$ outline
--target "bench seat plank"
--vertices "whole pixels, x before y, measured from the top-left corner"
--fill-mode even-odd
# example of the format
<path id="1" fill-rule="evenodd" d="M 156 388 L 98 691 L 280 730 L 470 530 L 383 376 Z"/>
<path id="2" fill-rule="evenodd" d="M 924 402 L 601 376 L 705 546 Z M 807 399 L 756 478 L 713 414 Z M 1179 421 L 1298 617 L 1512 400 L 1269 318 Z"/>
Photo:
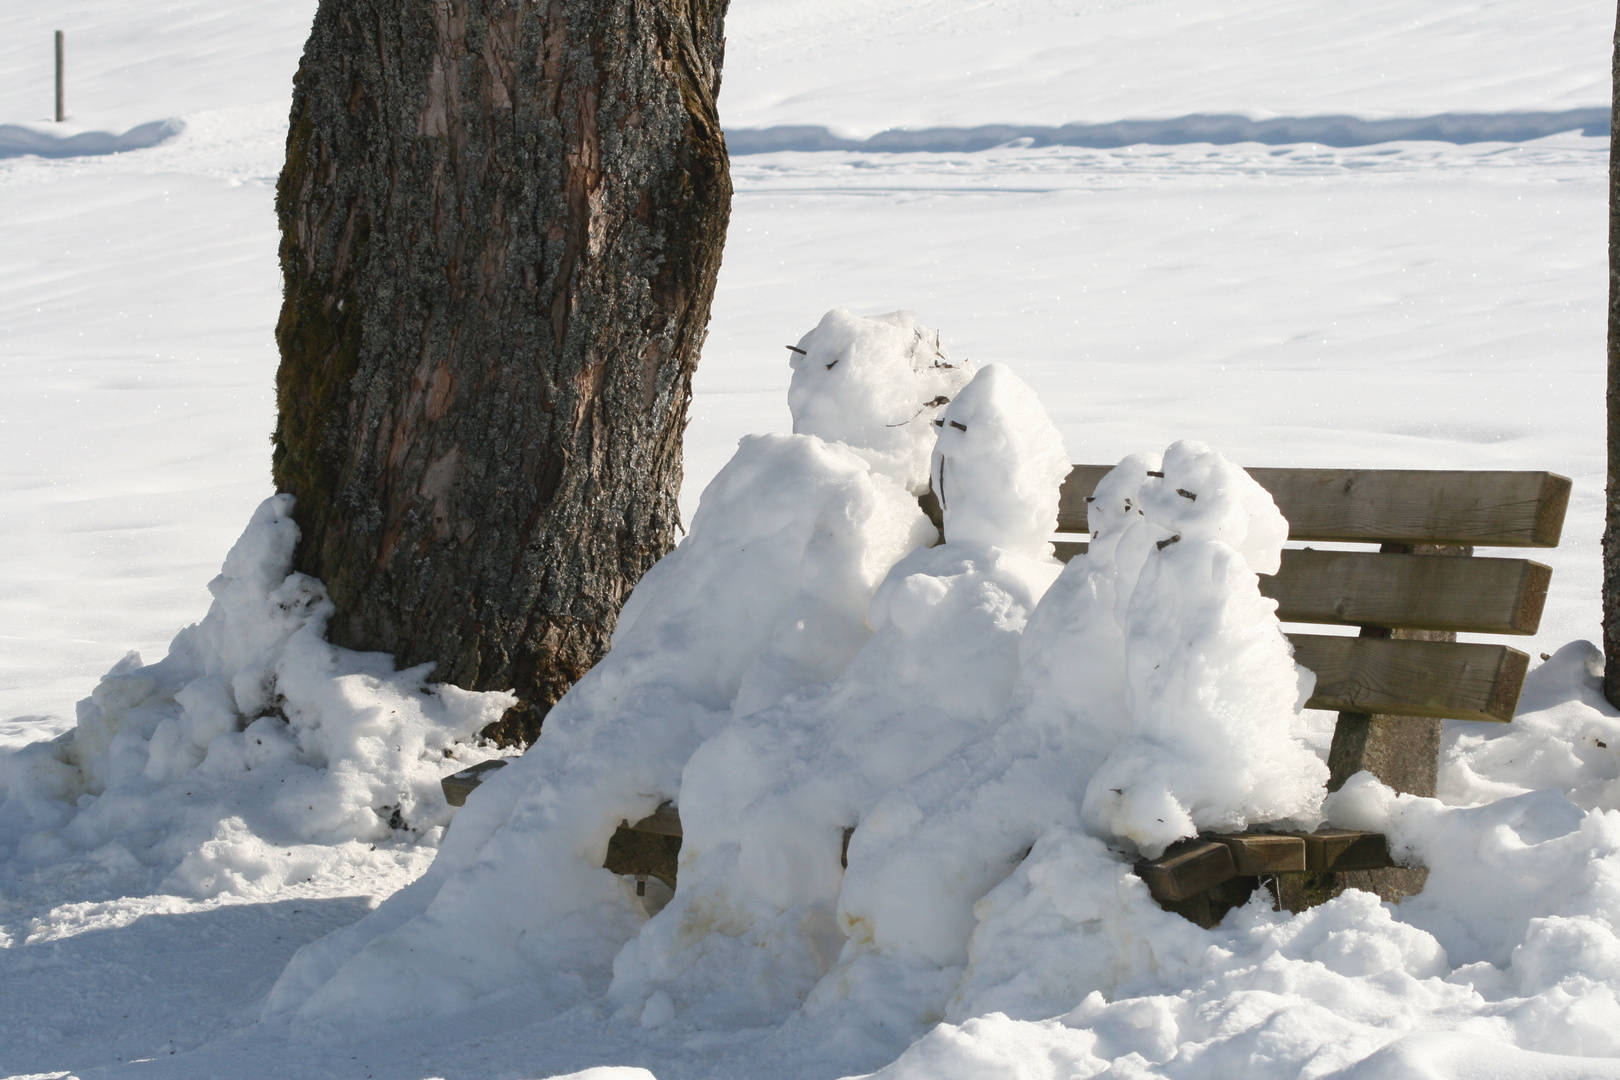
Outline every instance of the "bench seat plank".
<path id="1" fill-rule="evenodd" d="M 1306 869 L 1315 872 L 1341 872 L 1383 869 L 1395 865 L 1389 854 L 1387 840 L 1383 834 L 1351 830 L 1333 829 L 1321 829 L 1316 832 L 1296 834 L 1304 840 L 1306 847 Z"/>
<path id="2" fill-rule="evenodd" d="M 1347 712 L 1447 719 L 1511 722 L 1528 665 L 1528 655 L 1502 645 L 1291 634 L 1296 662 L 1316 673 L 1317 684 L 1306 708 Z"/>
<path id="3" fill-rule="evenodd" d="M 1307 843 L 1301 834 L 1210 834 L 1206 838 L 1230 848 L 1236 875 L 1263 876 L 1288 872 L 1304 872 L 1307 868 Z"/>
<path id="4" fill-rule="evenodd" d="M 675 837 L 682 837 L 682 828 L 677 808 L 674 803 L 667 801 L 660 804 L 652 814 L 633 823 L 625 822 L 620 827 L 635 831 Z"/>
<path id="5" fill-rule="evenodd" d="M 1259 578 L 1261 594 L 1277 600 L 1280 621 L 1377 627 L 1526 635 L 1537 632 L 1550 584 L 1551 568 L 1526 559 L 1468 558 L 1338 551 L 1284 550 L 1278 574 Z"/>
<path id="6" fill-rule="evenodd" d="M 1549 472 L 1508 471 L 1306 469 L 1251 468 L 1248 473 L 1268 491 L 1290 524 L 1290 540 L 1525 547 L 1554 547 L 1558 544 L 1571 487 L 1569 479 Z M 1058 532 L 1087 532 L 1086 499 L 1112 466 L 1076 464 L 1061 488 Z"/>
<path id="7" fill-rule="evenodd" d="M 1199 838 L 1177 842 L 1157 859 L 1139 861 L 1134 870 L 1147 884 L 1152 895 L 1161 903 L 1182 901 L 1234 877 L 1237 873 L 1229 845 Z"/>
<path id="8" fill-rule="evenodd" d="M 1351 551 L 1286 550 L 1277 575 L 1259 577 L 1261 594 L 1279 601 L 1278 618 L 1283 622 L 1524 635 L 1537 633 L 1550 584 L 1551 568 L 1541 563 L 1526 559 L 1460 558 Z M 1085 542 L 1059 541 L 1054 544 L 1056 557 L 1066 562 L 1087 550 Z"/>
<path id="9" fill-rule="evenodd" d="M 499 758 L 484 761 L 445 777 L 441 778 L 441 788 L 449 805 L 458 807 L 464 805 L 468 795 L 486 779 L 486 774 L 507 765 L 507 759 Z"/>
<path id="10" fill-rule="evenodd" d="M 1177 842 L 1157 859 L 1139 861 L 1134 868 L 1160 905 L 1181 903 L 1238 876 L 1263 877 L 1286 873 L 1313 872 L 1325 873 L 1378 869 L 1393 866 L 1384 834 L 1352 830 L 1325 828 L 1312 833 L 1294 832 L 1275 833 L 1252 831 L 1236 834 L 1209 834 Z"/>

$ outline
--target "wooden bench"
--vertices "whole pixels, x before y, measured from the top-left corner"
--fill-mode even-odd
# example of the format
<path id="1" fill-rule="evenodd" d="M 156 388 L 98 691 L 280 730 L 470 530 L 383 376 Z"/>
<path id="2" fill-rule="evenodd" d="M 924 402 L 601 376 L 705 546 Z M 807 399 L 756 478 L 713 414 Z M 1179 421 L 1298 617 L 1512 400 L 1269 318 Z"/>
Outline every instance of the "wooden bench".
<path id="1" fill-rule="evenodd" d="M 1441 722 L 1445 719 L 1510 722 L 1530 660 L 1524 652 L 1497 643 L 1457 643 L 1457 632 L 1524 636 L 1537 631 L 1550 581 L 1550 567 L 1523 558 L 1471 558 L 1476 547 L 1547 548 L 1558 544 L 1571 487 L 1569 479 L 1545 472 L 1293 469 L 1255 468 L 1248 472 L 1270 492 L 1290 525 L 1290 542 L 1364 545 L 1360 550 L 1286 549 L 1277 575 L 1260 577 L 1261 592 L 1277 601 L 1281 622 L 1357 627 L 1356 636 L 1289 633 L 1297 661 L 1318 675 L 1308 708 L 1339 712 L 1329 760 L 1331 791 L 1364 768 L 1399 791 L 1433 796 L 1436 789 Z M 1299 911 L 1353 885 L 1392 899 L 1419 891 L 1427 871 L 1394 865 L 1380 834 L 1326 829 L 1310 834 L 1258 830 L 1188 839 L 1135 867 L 1160 905 L 1208 927 L 1270 879 L 1280 905 Z M 668 802 L 647 819 L 620 823 L 604 865 L 616 873 L 657 877 L 674 888 L 680 837 L 679 812 Z M 1086 501 L 1111 465 L 1076 465 L 1060 489 L 1059 534 L 1087 532 Z M 444 779 L 447 800 L 459 806 L 493 761 Z M 1055 553 L 1066 562 L 1085 549 L 1084 540 L 1059 538 Z M 937 505 L 925 495 L 923 506 L 939 524 Z"/>
<path id="2" fill-rule="evenodd" d="M 1530 660 L 1525 653 L 1500 643 L 1457 643 L 1457 632 L 1524 636 L 1537 632 L 1551 577 L 1550 567 L 1524 558 L 1471 558 L 1476 547 L 1556 547 L 1572 487 L 1568 478 L 1544 472 L 1291 469 L 1249 469 L 1289 521 L 1289 542 L 1364 545 L 1360 550 L 1286 549 L 1277 575 L 1260 577 L 1261 593 L 1276 600 L 1281 622 L 1357 627 L 1356 636 L 1289 633 L 1297 661 L 1318 675 L 1308 708 L 1339 712 L 1329 759 L 1331 791 L 1363 768 L 1400 792 L 1435 795 L 1442 719 L 1510 722 Z M 1393 900 L 1421 889 L 1426 870 L 1393 866 L 1382 835 L 1335 830 L 1306 834 L 1252 830 L 1236 835 L 1206 835 L 1180 842 L 1158 859 L 1141 861 L 1136 869 L 1160 904 L 1208 927 L 1270 878 L 1280 905 L 1299 911 L 1353 885 Z M 1062 487 L 1059 532 L 1085 532 L 1087 499 L 1110 466 L 1076 466 Z M 1057 553 L 1066 560 L 1085 548 L 1083 543 L 1063 542 Z"/>

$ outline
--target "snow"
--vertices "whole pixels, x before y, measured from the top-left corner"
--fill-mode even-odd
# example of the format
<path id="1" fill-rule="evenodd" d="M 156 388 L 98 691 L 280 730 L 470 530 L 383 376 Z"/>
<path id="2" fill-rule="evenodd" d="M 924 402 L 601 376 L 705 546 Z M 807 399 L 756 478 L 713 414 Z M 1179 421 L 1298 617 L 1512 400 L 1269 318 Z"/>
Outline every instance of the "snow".
<path id="1" fill-rule="evenodd" d="M 0 760 L 0 872 L 13 899 L 39 894 L 42 878 L 82 874 L 79 894 L 270 898 L 289 885 L 330 876 L 347 877 L 359 867 L 390 860 L 374 850 L 433 844 L 452 816 L 438 782 L 448 758 L 463 766 L 495 755 L 472 744 L 479 729 L 499 718 L 515 698 L 426 684 L 430 665 L 395 673 L 389 656 L 342 651 L 323 642 L 324 625 L 334 609 L 319 581 L 289 571 L 299 531 L 290 516 L 292 497 L 280 494 L 260 506 L 209 588 L 216 598 L 204 620 L 179 632 L 162 662 L 146 666 L 134 651 L 113 667 L 79 706 L 76 726 L 58 739 L 34 743 Z"/>
<path id="2" fill-rule="evenodd" d="M 801 431 L 752 442 L 755 465 L 789 457 L 826 500 L 773 519 L 770 605 L 749 648 L 700 674 L 694 608 L 724 591 L 724 578 L 669 574 L 629 629 L 620 687 L 582 693 L 578 761 L 555 782 L 600 810 L 600 821 L 547 832 L 529 758 L 496 774 L 440 838 L 433 778 L 458 764 L 367 750 L 360 734 L 378 708 L 428 704 L 396 729 L 426 752 L 466 736 L 480 707 L 286 626 L 271 634 L 270 587 L 246 586 L 249 638 L 115 673 L 94 698 L 108 744 L 83 731 L 94 801 L 69 805 L 84 777 L 61 743 L 6 758 L 10 844 L 0 905 L 0 1073 L 222 1075 L 830 1077 L 887 1067 L 889 1075 L 1603 1076 L 1614 1070 L 1616 717 L 1592 682 L 1603 480 L 1601 368 L 1607 139 L 1564 133 L 1522 142 L 1058 147 L 943 153 L 766 153 L 736 158 L 733 222 L 687 438 L 686 520 L 746 433 Z M 1520 647 L 1554 657 L 1533 671 L 1514 725 L 1447 727 L 1439 801 L 1405 800 L 1359 785 L 1325 809 L 1331 820 L 1380 824 L 1432 871 L 1426 894 L 1392 909 L 1351 894 L 1295 918 L 1249 906 L 1208 932 L 1158 910 L 1081 809 L 1088 773 L 1142 726 L 1120 687 L 1088 689 L 1072 650 L 1129 647 L 1119 623 L 1084 616 L 1087 579 L 1073 566 L 1053 583 L 1032 549 L 968 552 L 960 506 L 952 545 L 907 553 L 920 520 L 902 492 L 928 471 L 927 440 L 799 428 L 783 346 L 830 308 L 872 318 L 904 303 L 930 328 L 899 350 L 916 383 L 894 398 L 938 420 L 927 340 L 964 374 L 1004 368 L 1032 390 L 1075 460 L 1099 462 L 1196 439 L 1238 464 L 1553 469 L 1576 480 L 1563 545 L 1535 556 L 1556 570 L 1543 630 Z M 132 648 L 153 657 L 216 600 L 201 589 L 265 498 L 278 289 L 272 204 L 290 81 L 312 6 L 200 0 L 152 8 L 85 0 L 0 15 L 0 123 L 55 141 L 164 127 L 160 144 L 89 156 L 0 159 L 0 461 L 0 742 L 12 748 L 69 731 L 76 703 Z M 1324 117 L 1445 118 L 1459 132 L 1525 131 L 1606 108 L 1613 10 L 1592 2 L 1327 5 L 1311 1 L 929 4 L 739 1 L 731 11 L 723 115 L 733 132 L 805 124 L 857 139 L 887 129 L 1155 121 L 1215 112 L 1327 133 Z M 830 792 L 806 769 L 756 786 L 776 824 L 713 806 L 709 887 L 746 913 L 735 934 L 682 941 L 686 900 L 651 919 L 579 850 L 689 782 L 668 772 L 592 773 L 591 755 L 686 761 L 723 726 L 739 736 L 704 753 L 714 765 L 795 761 L 789 738 L 839 714 L 816 684 L 906 656 L 907 633 L 947 651 L 918 677 L 948 679 L 938 741 L 897 777 L 819 745 L 804 749 L 840 781 Z M 464 878 L 496 886 L 453 930 L 478 951 L 464 956 L 423 934 L 443 972 L 366 997 L 292 1019 L 356 955 L 453 900 Z M 333 668 L 288 681 L 312 721 L 273 761 L 223 771 L 258 679 L 304 645 Z M 826 884 L 740 858 L 769 828 L 827 864 L 839 798 L 862 809 L 832 913 Z M 539 923 L 569 889 L 607 899 L 539 949 L 500 935 Z M 43 123 L 50 106 L 50 30 L 68 30 L 70 125 Z M 260 796 L 258 775 L 299 783 L 343 811 L 321 821 Z M 674 718 L 655 744 L 630 746 L 635 701 L 658 701 Z M 726 987 L 727 951 L 760 955 L 758 1001 Z M 1280 729 L 1292 671 L 1270 656 L 1269 716 Z M 842 925 L 872 927 L 870 948 L 842 958 Z M 1321 717 L 1303 716 L 1291 736 L 1321 750 Z M 421 835 L 386 827 L 403 793 Z M 495 837 L 528 798 L 522 844 Z M 969 634 L 997 643 L 961 673 Z M 881 618 L 851 634 L 882 587 Z M 862 738 L 916 736 L 905 721 Z M 541 837 L 570 850 L 544 864 Z"/>
<path id="3" fill-rule="evenodd" d="M 929 489 L 929 458 L 935 443 L 933 426 L 939 409 L 952 399 L 973 373 L 970 364 L 952 364 L 937 332 L 917 325 L 914 312 L 902 311 L 865 319 L 841 308 L 828 312 L 791 350 L 788 401 L 795 433 L 815 435 L 847 445 L 917 495 Z"/>
<path id="4" fill-rule="evenodd" d="M 1098 834 L 1129 838 L 1146 857 L 1158 857 L 1171 843 L 1202 831 L 1236 830 L 1260 822 L 1310 829 L 1317 825 L 1327 769 L 1305 744 L 1301 711 L 1315 678 L 1292 662 L 1292 649 L 1277 623 L 1275 602 L 1261 597 L 1257 573 L 1276 573 L 1288 525 L 1269 496 L 1252 478 L 1202 443 L 1177 442 L 1147 471 L 1140 458 L 1130 458 L 1099 484 L 1088 512 L 1096 548 L 1073 562 L 1078 610 L 1065 614 L 1094 648 L 1097 659 L 1076 658 L 1086 690 L 1075 711 L 1077 724 L 1107 730 L 1119 727 L 1118 713 L 1130 718 L 1122 737 L 1088 780 L 1083 818 Z M 1112 621 L 1120 641 L 1098 642 Z"/>
<path id="5" fill-rule="evenodd" d="M 120 134 L 85 129 L 70 123 L 0 124 L 0 157 L 31 155 L 43 157 L 70 157 L 93 154 L 115 153 L 155 146 L 179 134 L 185 125 L 180 120 L 170 119 L 142 123 Z"/>
<path id="6" fill-rule="evenodd" d="M 1374 0 L 1343 8 L 1305 0 L 970 0 L 943 6 L 923 0 L 755 0 L 731 9 L 722 107 L 728 125 L 747 129 L 814 124 L 854 138 L 893 128 L 971 127 L 984 124 L 1060 124 L 1227 113 L 1250 117 L 1344 115 L 1371 118 L 1608 107 L 1614 12 L 1589 0 L 1444 0 L 1416 6 L 1401 0 Z"/>
<path id="7" fill-rule="evenodd" d="M 705 493 L 687 539 L 638 585 L 615 632 L 611 652 L 547 714 L 546 733 L 531 751 L 481 786 L 458 818 L 432 871 L 345 935 L 316 944 L 297 957 L 269 998 L 268 1010 L 316 1023 L 377 1022 L 434 1015 L 545 972 L 544 998 L 553 1010 L 591 1000 L 604 990 L 614 953 L 646 917 L 628 882 L 601 868 L 609 838 L 620 820 L 638 820 L 683 791 L 682 768 L 698 746 L 770 689 L 778 697 L 838 673 L 867 636 L 865 608 L 891 565 L 932 531 L 909 493 L 844 447 L 804 434 L 749 438 Z M 701 810 L 682 828 L 700 837 Z"/>

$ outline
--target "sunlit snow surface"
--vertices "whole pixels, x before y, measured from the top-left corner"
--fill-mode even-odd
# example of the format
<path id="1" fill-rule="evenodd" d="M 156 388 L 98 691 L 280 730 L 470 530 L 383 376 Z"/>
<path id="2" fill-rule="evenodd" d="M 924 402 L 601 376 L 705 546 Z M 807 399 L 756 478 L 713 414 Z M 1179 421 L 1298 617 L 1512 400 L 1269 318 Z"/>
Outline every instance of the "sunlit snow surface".
<path id="1" fill-rule="evenodd" d="M 962 358 L 1008 362 L 1043 398 L 1076 460 L 1102 462 L 1187 437 L 1209 442 L 1239 464 L 1551 469 L 1576 480 L 1562 547 L 1535 555 L 1556 569 L 1542 633 L 1518 645 L 1534 655 L 1598 633 L 1606 139 L 1563 134 L 1529 143 L 1063 148 L 943 155 L 773 154 L 734 160 L 738 196 L 687 439 L 686 513 L 746 432 L 789 430 L 787 346 L 836 305 L 867 315 L 909 306 Z M 0 741 L 13 746 L 65 730 L 76 701 L 131 647 L 154 657 L 208 606 L 206 583 L 268 487 L 278 281 L 272 201 L 292 76 L 310 5 L 84 2 L 0 15 L 0 122 L 39 126 L 50 106 L 50 30 L 67 29 L 73 130 L 115 132 L 178 117 L 185 129 L 157 147 L 92 158 L 0 160 Z M 1606 105 L 1612 5 L 1583 2 L 1326 5 L 1299 0 L 1074 3 L 737 3 L 729 27 L 725 121 L 738 129 L 809 123 L 858 137 L 897 126 L 1048 125 L 1194 114 L 1411 116 L 1586 109 Z M 1607 1062 L 1547 1059 L 1541 1052 L 1612 1053 L 1613 999 L 1598 982 L 1565 986 L 1564 975 L 1603 976 L 1612 960 L 1590 935 L 1608 894 L 1565 862 L 1568 814 L 1522 792 L 1565 789 L 1579 806 L 1613 805 L 1615 719 L 1600 712 L 1578 649 L 1530 686 L 1518 725 L 1460 732 L 1445 773 L 1450 800 L 1519 797 L 1480 854 L 1488 873 L 1451 891 L 1490 893 L 1523 869 L 1570 875 L 1570 899 L 1518 965 L 1414 910 L 1413 919 L 1474 967 L 1440 980 L 1430 944 L 1400 930 L 1359 937 L 1350 928 L 1387 926 L 1374 905 L 1274 927 L 1245 915 L 1191 976 L 1112 1005 L 1086 1000 L 1070 1017 L 1033 1024 L 991 1016 L 937 1030 L 894 1066 L 894 1076 L 1038 1076 L 1160 1059 L 1167 1038 L 1193 1048 L 1180 1074 L 1207 1076 L 1224 1054 L 1276 1055 L 1324 1032 L 1334 1044 L 1304 1069 L 1325 1076 L 1375 1049 L 1392 1024 L 1429 1029 L 1351 1069 L 1359 1076 L 1608 1076 Z M 471 1015 L 361 1037 L 289 1044 L 278 1030 L 227 1034 L 247 1026 L 296 947 L 351 922 L 424 870 L 432 850 L 379 851 L 271 898 L 90 897 L 70 872 L 0 901 L 0 1075 L 534 1077 L 616 1063 L 675 1077 L 831 1076 L 883 1063 L 741 1031 L 672 1037 L 585 1007 L 536 1025 L 532 986 L 485 998 Z M 1063 851 L 1042 849 L 998 894 L 998 933 L 1041 933 L 1042 906 L 1134 919 L 1112 882 L 1062 880 Z M 1170 955 L 1210 946 L 1192 927 L 1153 923 Z M 1400 826 L 1418 843 L 1446 831 L 1412 810 Z M 1526 1002 L 1483 1014 L 1467 1000 L 1469 980 L 1485 998 Z M 1332 1009 L 1278 1010 L 1307 992 Z"/>

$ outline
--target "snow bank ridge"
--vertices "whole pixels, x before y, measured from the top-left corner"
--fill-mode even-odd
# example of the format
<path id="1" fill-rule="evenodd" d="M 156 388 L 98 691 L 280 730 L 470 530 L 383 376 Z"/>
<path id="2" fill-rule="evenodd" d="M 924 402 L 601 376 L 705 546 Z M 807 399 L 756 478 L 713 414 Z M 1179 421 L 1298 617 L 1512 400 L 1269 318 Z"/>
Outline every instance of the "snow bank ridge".
<path id="1" fill-rule="evenodd" d="M 51 123 L 0 124 L 0 158 L 29 155 L 58 158 L 108 154 L 153 147 L 172 139 L 185 130 L 185 123 L 176 117 L 143 123 L 122 133 L 87 129 L 68 123 L 55 124 Z"/>
<path id="2" fill-rule="evenodd" d="M 824 126 L 792 125 L 726 131 L 727 146 L 732 155 L 796 151 L 852 151 L 873 153 L 972 152 L 1014 144 L 1031 147 L 1068 146 L 1107 149 L 1139 144 L 1165 145 L 1258 143 L 1272 145 L 1315 143 L 1339 148 L 1398 141 L 1431 141 L 1461 144 L 1481 142 L 1523 142 L 1576 130 L 1594 138 L 1610 134 L 1610 110 L 1603 107 L 1559 111 L 1486 114 L 1449 113 L 1418 117 L 1367 119 L 1346 115 L 1283 117 L 1259 120 L 1233 114 L 1195 114 L 1169 119 L 1122 120 L 1095 124 L 1073 123 L 1060 126 L 997 124 L 963 128 L 890 129 L 863 140 L 840 137 Z"/>

